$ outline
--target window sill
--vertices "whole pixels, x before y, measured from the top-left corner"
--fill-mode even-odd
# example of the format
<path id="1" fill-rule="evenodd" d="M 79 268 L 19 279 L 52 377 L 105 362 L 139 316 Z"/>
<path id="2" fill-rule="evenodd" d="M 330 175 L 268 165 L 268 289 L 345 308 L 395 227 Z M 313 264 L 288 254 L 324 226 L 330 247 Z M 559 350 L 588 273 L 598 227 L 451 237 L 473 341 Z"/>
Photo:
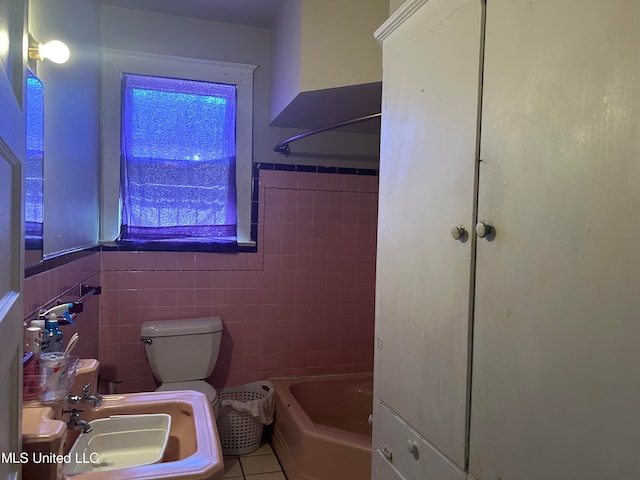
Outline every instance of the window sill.
<path id="1" fill-rule="evenodd" d="M 182 252 L 199 252 L 222 253 L 236 253 L 245 252 L 252 253 L 257 251 L 257 247 L 256 242 L 237 242 L 233 241 L 225 242 L 214 242 L 206 240 L 199 241 L 191 239 L 182 241 L 173 240 L 155 241 L 139 241 L 123 240 L 101 244 L 101 250 L 106 251 L 151 251 Z"/>

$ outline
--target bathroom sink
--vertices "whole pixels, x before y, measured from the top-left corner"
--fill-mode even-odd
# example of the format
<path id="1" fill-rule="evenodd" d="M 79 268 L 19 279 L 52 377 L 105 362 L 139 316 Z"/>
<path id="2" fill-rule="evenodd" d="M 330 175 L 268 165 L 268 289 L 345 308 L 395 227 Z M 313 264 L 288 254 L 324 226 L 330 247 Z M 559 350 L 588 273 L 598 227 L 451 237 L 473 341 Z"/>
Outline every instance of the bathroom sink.
<path id="1" fill-rule="evenodd" d="M 148 479 L 221 480 L 224 474 L 223 459 L 216 426 L 210 403 L 205 395 L 198 392 L 185 390 L 170 392 L 150 392 L 114 395 L 104 395 L 100 406 L 84 405 L 85 411 L 80 413 L 80 418 L 94 425 L 96 420 L 116 416 L 131 415 L 167 414 L 171 417 L 168 438 L 161 460 L 155 463 L 102 470 L 90 469 L 85 472 L 71 473 L 66 470 L 67 464 L 63 465 L 62 480 L 137 480 Z M 82 436 L 78 431 L 69 431 L 64 454 L 71 461 L 76 461 L 70 453 L 77 435 Z M 83 461 L 81 453 L 78 460 Z M 63 420 L 69 420 L 66 415 Z M 86 462 L 92 460 L 87 457 Z"/>
<path id="2" fill-rule="evenodd" d="M 171 423 L 171 415 L 164 413 L 158 414 L 126 415 L 118 415 L 92 420 L 89 424 L 92 428 L 89 432 L 83 433 L 76 440 L 69 453 L 69 462 L 64 464 L 63 472 L 68 475 L 133 467 L 161 462 L 168 441 Z"/>

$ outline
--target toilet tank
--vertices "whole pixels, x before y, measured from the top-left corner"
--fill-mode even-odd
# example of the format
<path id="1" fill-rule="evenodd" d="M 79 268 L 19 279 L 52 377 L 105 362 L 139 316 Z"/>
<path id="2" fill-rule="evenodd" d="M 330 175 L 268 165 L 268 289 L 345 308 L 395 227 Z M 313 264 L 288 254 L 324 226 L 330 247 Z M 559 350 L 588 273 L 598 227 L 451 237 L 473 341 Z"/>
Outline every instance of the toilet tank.
<path id="1" fill-rule="evenodd" d="M 145 346 L 146 354 L 155 377 L 163 383 L 206 379 L 212 372 L 215 366 L 219 352 L 223 325 L 220 317 L 206 317 L 200 318 L 143 322 L 141 329 L 141 336 Z"/>

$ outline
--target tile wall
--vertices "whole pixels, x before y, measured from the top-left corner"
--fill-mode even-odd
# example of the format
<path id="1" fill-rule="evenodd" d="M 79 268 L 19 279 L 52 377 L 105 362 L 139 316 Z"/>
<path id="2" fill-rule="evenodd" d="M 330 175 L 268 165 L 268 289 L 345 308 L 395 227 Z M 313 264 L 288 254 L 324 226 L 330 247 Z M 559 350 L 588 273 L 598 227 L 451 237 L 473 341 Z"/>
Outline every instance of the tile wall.
<path id="1" fill-rule="evenodd" d="M 74 258 L 67 263 L 45 270 L 24 279 L 23 294 L 25 318 L 27 322 L 38 317 L 38 313 L 41 308 L 48 308 L 55 305 L 58 299 L 66 302 L 79 300 L 80 294 L 80 288 L 82 284 L 89 285 L 98 285 L 100 281 L 100 251 L 69 255 Z M 79 335 L 80 339 L 72 354 L 84 358 L 98 358 L 99 352 L 99 296 L 92 296 L 85 299 L 83 312 L 77 315 L 75 320 L 76 326 L 69 325 L 61 326 L 64 336 L 65 343 L 76 331 Z"/>
<path id="2" fill-rule="evenodd" d="M 222 346 L 216 368 L 210 380 L 217 389 L 276 376 L 307 375 L 371 371 L 373 367 L 373 344 L 377 199 L 377 176 L 366 175 L 270 170 L 261 170 L 256 204 L 259 230 L 257 253 L 214 253 L 103 251 L 101 255 L 100 349 L 99 354 L 103 376 L 124 381 L 117 391 L 128 392 L 153 389 L 156 385 L 140 342 L 140 325 L 148 320 L 220 315 L 224 323 Z"/>

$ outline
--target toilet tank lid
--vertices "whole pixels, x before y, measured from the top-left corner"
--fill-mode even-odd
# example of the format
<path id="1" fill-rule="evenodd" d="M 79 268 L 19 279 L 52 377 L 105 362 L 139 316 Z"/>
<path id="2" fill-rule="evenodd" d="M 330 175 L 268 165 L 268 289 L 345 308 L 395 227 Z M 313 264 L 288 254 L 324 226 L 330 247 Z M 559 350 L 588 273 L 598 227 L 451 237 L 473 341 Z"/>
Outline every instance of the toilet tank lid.
<path id="1" fill-rule="evenodd" d="M 141 327 L 141 335 L 145 337 L 158 337 L 196 334 L 217 332 L 222 330 L 223 326 L 222 321 L 220 317 L 209 317 L 182 319 L 150 321 L 144 322 Z"/>

